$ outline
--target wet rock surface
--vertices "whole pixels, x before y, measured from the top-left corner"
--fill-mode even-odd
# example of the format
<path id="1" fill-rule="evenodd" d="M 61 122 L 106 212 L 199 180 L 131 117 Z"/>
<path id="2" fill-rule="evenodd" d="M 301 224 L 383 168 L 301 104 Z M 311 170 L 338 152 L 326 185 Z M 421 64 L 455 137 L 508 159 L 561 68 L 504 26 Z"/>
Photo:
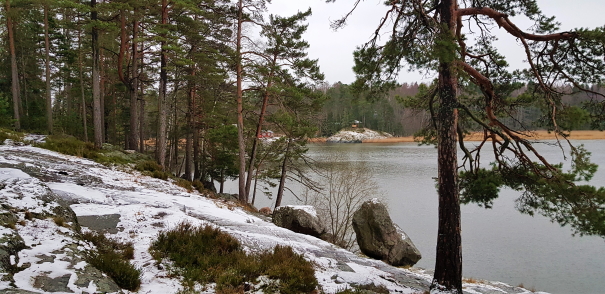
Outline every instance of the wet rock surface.
<path id="1" fill-rule="evenodd" d="M 352 223 L 356 236 L 357 242 L 362 252 L 370 257 L 384 261 L 391 265 L 398 266 L 412 266 L 418 262 L 421 258 L 421 254 L 407 234 L 403 230 L 393 223 L 385 205 L 375 199 L 364 202 L 361 206 L 354 214 Z"/>
<path id="2" fill-rule="evenodd" d="M 108 215 L 96 215 L 78 216 L 77 218 L 80 225 L 86 227 L 91 230 L 95 231 L 99 233 L 106 233 L 115 234 L 119 231 L 117 226 L 120 220 L 120 214 L 110 214 Z"/>

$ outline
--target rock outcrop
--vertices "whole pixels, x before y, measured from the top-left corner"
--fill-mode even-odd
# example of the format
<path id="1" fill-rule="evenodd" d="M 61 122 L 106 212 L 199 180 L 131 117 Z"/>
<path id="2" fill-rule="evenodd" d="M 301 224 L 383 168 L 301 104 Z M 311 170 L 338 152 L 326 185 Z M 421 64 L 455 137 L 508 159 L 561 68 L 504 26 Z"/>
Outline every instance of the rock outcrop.
<path id="1" fill-rule="evenodd" d="M 368 256 L 377 259 L 382 260 L 389 264 L 396 266 L 411 266 L 417 263 L 421 258 L 421 254 L 404 231 L 392 222 L 385 205 L 381 203 L 376 199 L 364 202 L 358 211 L 354 213 L 352 224 L 355 232 L 357 241 L 361 251 Z"/>
<path id="2" fill-rule="evenodd" d="M 0 165 L 0 276 L 0 293 L 46 293 L 50 292 L 89 293 L 103 292 L 108 293 L 116 293 L 121 290 L 114 281 L 100 271 L 85 262 L 88 252 L 85 244 L 79 239 L 80 227 L 76 215 L 67 202 L 62 199 L 38 179 L 34 178 L 20 170 L 12 168 L 4 168 Z M 35 172 L 27 168 L 20 167 L 29 172 Z"/>
<path id="3" fill-rule="evenodd" d="M 298 233 L 309 235 L 316 237 L 321 237 L 326 231 L 325 227 L 318 217 L 314 207 L 310 206 L 284 206 L 282 207 L 278 207 L 273 213 L 273 223 L 280 227 L 282 227 Z"/>
<path id="4" fill-rule="evenodd" d="M 366 128 L 354 128 L 356 129 L 341 130 L 336 134 L 328 138 L 327 138 L 326 142 L 331 143 L 361 143 L 365 140 L 378 139 L 382 139 L 392 137 L 390 134 L 381 132 L 374 131 Z"/>

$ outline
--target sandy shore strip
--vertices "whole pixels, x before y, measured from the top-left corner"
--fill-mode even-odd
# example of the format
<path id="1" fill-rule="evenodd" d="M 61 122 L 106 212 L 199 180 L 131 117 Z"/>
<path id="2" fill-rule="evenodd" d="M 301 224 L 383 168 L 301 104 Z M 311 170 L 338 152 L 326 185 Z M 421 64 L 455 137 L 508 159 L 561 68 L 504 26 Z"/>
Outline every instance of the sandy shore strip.
<path id="1" fill-rule="evenodd" d="M 605 131 L 589 130 L 580 130 L 578 131 L 571 131 L 569 138 L 571 140 L 605 140 Z M 413 136 L 409 136 L 405 137 L 395 137 L 380 139 L 363 140 L 362 143 L 391 143 L 414 142 Z M 527 139 L 532 140 L 552 140 L 556 139 L 555 133 L 544 130 L 538 130 L 530 132 Z M 466 141 L 481 141 L 483 138 L 483 133 L 473 133 L 465 138 Z M 319 138 L 311 138 L 308 142 L 315 143 L 325 143 L 327 138 L 323 137 Z"/>

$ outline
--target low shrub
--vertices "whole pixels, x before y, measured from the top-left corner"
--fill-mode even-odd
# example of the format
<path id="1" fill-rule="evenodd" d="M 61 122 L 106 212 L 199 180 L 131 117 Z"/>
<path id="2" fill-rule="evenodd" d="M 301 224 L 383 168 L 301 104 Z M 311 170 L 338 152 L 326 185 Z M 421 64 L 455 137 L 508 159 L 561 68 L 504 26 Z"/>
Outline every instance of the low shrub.
<path id="1" fill-rule="evenodd" d="M 170 176 L 170 174 L 166 172 L 160 171 L 154 171 L 151 175 L 152 177 L 163 180 L 167 180 Z"/>
<path id="2" fill-rule="evenodd" d="M 194 180 L 192 183 L 193 188 L 195 188 L 198 192 L 203 193 L 205 190 L 205 188 L 202 182 L 198 180 Z"/>
<path id="3" fill-rule="evenodd" d="M 144 174 L 156 178 L 164 180 L 166 180 L 170 177 L 170 173 L 164 172 L 162 168 L 156 161 L 152 160 L 143 160 L 145 161 L 140 161 L 136 163 L 135 168 L 136 170 L 140 171 Z"/>
<path id="4" fill-rule="evenodd" d="M 86 241 L 90 242 L 95 245 L 96 251 L 90 253 L 86 259 L 88 263 L 106 274 L 114 280 L 118 286 L 126 290 L 135 291 L 140 287 L 140 277 L 141 273 L 139 269 L 135 268 L 128 260 L 134 258 L 134 248 L 132 242 L 124 243 L 106 237 L 102 234 L 91 232 L 81 233 L 81 238 Z"/>
<path id="5" fill-rule="evenodd" d="M 291 247 L 277 245 L 272 252 L 261 254 L 260 262 L 261 270 L 272 279 L 280 280 L 280 293 L 285 294 L 303 293 L 304 292 L 308 293 L 317 287 L 318 283 L 315 277 L 312 266 L 302 255 L 294 253 Z"/>
<path id="6" fill-rule="evenodd" d="M 357 285 L 352 285 L 352 288 L 347 288 L 339 291 L 334 294 L 345 294 L 366 293 L 387 294 L 391 293 L 390 292 L 386 287 L 382 285 L 378 286 L 372 283 L 373 284 Z"/>
<path id="7" fill-rule="evenodd" d="M 94 144 L 90 142 L 83 142 L 72 136 L 64 135 L 53 135 L 47 137 L 44 143 L 40 144 L 37 146 L 42 148 L 58 152 L 64 154 L 71 155 L 95 160 L 100 159 L 99 150 L 95 149 Z"/>
<path id="8" fill-rule="evenodd" d="M 192 192 L 193 190 L 192 182 L 189 181 L 184 179 L 179 178 L 177 179 L 176 180 L 176 185 L 181 186 L 179 187 L 185 188 L 188 192 Z"/>
<path id="9" fill-rule="evenodd" d="M 156 161 L 152 160 L 145 160 L 147 161 L 142 161 L 138 162 L 135 166 L 135 169 L 142 172 L 147 171 L 149 172 L 160 171 L 163 169 L 161 167 Z"/>
<path id="10" fill-rule="evenodd" d="M 141 157 L 148 157 L 145 155 L 138 154 L 131 155 L 123 153 L 123 152 L 112 147 L 107 150 L 95 148 L 93 143 L 82 141 L 72 136 L 64 135 L 53 135 L 47 137 L 44 143 L 39 144 L 36 146 L 46 149 L 69 155 L 81 157 L 93 160 L 104 165 L 119 164 L 117 165 L 132 163 Z"/>
<path id="11" fill-rule="evenodd" d="M 6 139 L 10 139 L 16 142 L 21 142 L 23 139 L 23 134 L 6 129 L 4 129 L 0 128 L 0 145 L 4 144 L 4 142 Z"/>
<path id="12" fill-rule="evenodd" d="M 53 217 L 53 219 L 54 223 L 58 226 L 63 227 L 66 225 L 65 220 L 64 218 L 59 216 L 57 216 Z"/>
<path id="13" fill-rule="evenodd" d="M 305 260 L 302 255 L 294 253 L 290 247 L 276 246 L 273 251 L 256 254 L 246 254 L 242 249 L 239 241 L 228 234 L 209 226 L 195 227 L 188 223 L 182 223 L 174 229 L 162 232 L 150 247 L 151 254 L 159 262 L 165 258 L 170 259 L 177 272 L 183 276 L 186 286 L 192 287 L 196 282 L 203 284 L 210 283 L 216 283 L 217 293 L 233 293 L 238 292 L 245 282 L 252 283 L 260 276 L 267 276 L 272 279 L 279 281 L 275 290 L 284 294 L 294 293 L 309 292 L 315 289 L 318 284 L 311 263 Z"/>
<path id="14" fill-rule="evenodd" d="M 135 291 L 139 288 L 141 283 L 140 278 L 141 272 L 132 265 L 128 260 L 124 260 L 121 256 L 113 252 L 94 252 L 87 258 L 87 262 L 93 266 L 106 274 L 114 280 L 118 286 L 126 290 Z"/>

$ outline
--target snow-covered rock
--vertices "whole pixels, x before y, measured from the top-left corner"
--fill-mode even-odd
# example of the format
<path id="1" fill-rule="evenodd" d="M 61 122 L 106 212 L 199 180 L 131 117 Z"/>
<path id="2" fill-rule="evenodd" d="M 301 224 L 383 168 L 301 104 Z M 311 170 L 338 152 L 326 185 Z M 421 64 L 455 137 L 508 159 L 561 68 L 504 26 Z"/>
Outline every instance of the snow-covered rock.
<path id="1" fill-rule="evenodd" d="M 290 205 L 286 206 L 278 207 L 273 213 L 272 217 L 273 221 L 276 225 L 293 231 L 299 233 L 317 237 L 321 237 L 326 231 L 325 227 L 318 217 L 315 209 L 313 206 L 297 205 Z"/>
<path id="2" fill-rule="evenodd" d="M 0 293 L 114 293 L 118 291 L 112 281 L 85 262 L 82 257 L 89 249 L 74 237 L 79 228 L 69 211 L 81 219 L 82 230 L 96 229 L 115 239 L 132 242 L 135 248 L 133 265 L 142 270 L 141 286 L 137 293 L 175 293 L 182 290 L 181 279 L 164 267 L 158 267 L 147 249 L 161 230 L 174 227 L 185 221 L 195 225 L 210 225 L 215 226 L 237 238 L 248 251 L 264 251 L 278 245 L 287 245 L 315 264 L 318 282 L 325 293 L 333 293 L 354 285 L 369 284 L 386 287 L 391 293 L 422 293 L 428 289 L 433 276 L 421 269 L 403 269 L 390 266 L 382 262 L 361 257 L 314 237 L 295 233 L 244 211 L 223 200 L 212 200 L 196 193 L 191 193 L 169 182 L 145 176 L 123 168 L 110 168 L 88 160 L 29 146 L 0 146 L 0 215 L 5 215 L 7 224 L 0 228 L 0 253 L 5 252 L 4 258 L 10 269 L 0 266 Z M 466 285 L 471 293 L 531 293 L 526 290 L 498 283 L 486 283 Z M 62 214 L 66 224 L 62 227 L 50 217 Z M 39 215 L 31 220 L 25 212 Z M 105 222 L 95 227 L 99 219 Z M 210 286 L 206 293 L 214 293 Z M 13 281 L 8 277 L 14 272 Z M 122 293 L 133 293 L 122 289 Z"/>
<path id="3" fill-rule="evenodd" d="M 383 139 L 393 137 L 390 134 L 381 132 L 374 131 L 366 128 L 359 128 L 357 129 L 352 129 L 342 130 L 327 139 L 326 142 L 331 143 L 361 143 L 365 140 L 378 139 Z"/>

